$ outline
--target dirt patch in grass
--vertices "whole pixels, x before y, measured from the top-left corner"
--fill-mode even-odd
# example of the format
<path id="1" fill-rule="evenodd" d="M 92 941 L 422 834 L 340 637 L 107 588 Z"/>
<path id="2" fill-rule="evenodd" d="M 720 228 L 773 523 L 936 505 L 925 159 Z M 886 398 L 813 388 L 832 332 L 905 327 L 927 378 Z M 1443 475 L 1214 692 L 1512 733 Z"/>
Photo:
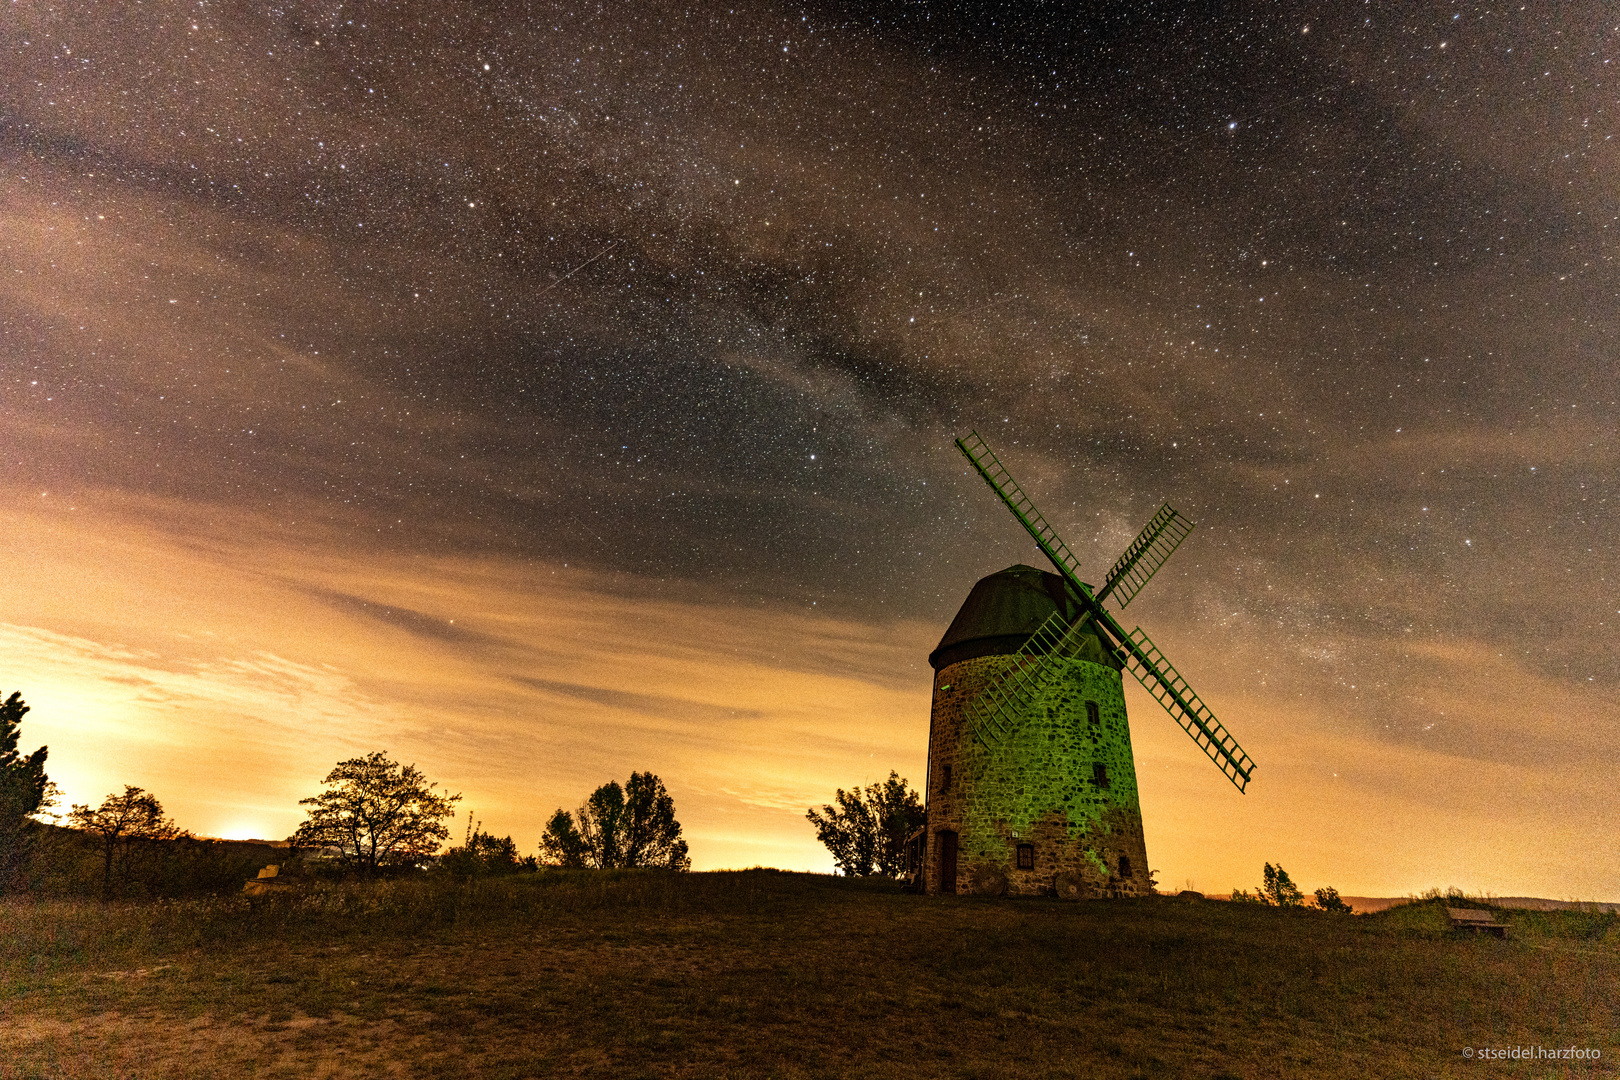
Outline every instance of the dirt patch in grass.
<path id="1" fill-rule="evenodd" d="M 1607 1076 L 1620 1056 L 1620 934 L 1612 917 L 1537 911 L 1506 941 L 1451 936 L 1437 910 L 1359 917 L 1163 899 L 1076 903 L 913 897 L 881 884 L 755 871 L 717 874 L 551 874 L 486 883 L 404 882 L 253 902 L 230 900 L 138 907 L 8 904 L 0 914 L 0 1076 L 9 1077 L 771 1077 L 1214 1077 Z M 1583 1046 L 1603 1057 L 1576 1063 L 1467 1061 L 1464 1047 Z"/>

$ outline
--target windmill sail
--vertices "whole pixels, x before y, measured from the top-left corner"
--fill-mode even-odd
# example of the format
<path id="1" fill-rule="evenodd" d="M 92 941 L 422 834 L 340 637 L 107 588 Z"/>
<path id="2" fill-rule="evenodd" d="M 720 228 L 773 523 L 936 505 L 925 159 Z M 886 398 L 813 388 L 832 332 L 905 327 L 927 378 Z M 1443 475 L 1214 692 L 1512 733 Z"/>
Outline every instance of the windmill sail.
<path id="1" fill-rule="evenodd" d="M 1070 583 L 1080 587 L 1086 598 L 1091 596 L 1089 589 L 1082 585 L 1077 574 L 1078 560 L 1035 507 L 981 437 L 972 431 L 965 439 L 954 440 L 958 447 L 1031 535 L 1042 551 Z"/>
<path id="2" fill-rule="evenodd" d="M 1116 650 L 1138 680 L 1205 751 L 1240 792 L 1244 791 L 1255 764 L 1139 628 L 1134 635 L 1126 633 L 1078 575 L 1076 558 L 982 439 L 974 432 L 955 443 L 1013 513 L 1073 589 L 1097 625 L 1114 641 Z"/>
<path id="3" fill-rule="evenodd" d="M 1096 595 L 1100 603 L 1112 595 L 1122 611 L 1195 527 L 1165 503 L 1110 570 L 1104 586 Z"/>
<path id="4" fill-rule="evenodd" d="M 1085 621 L 1084 616 L 1075 619 L 1072 624 L 1059 612 L 1053 612 L 1031 636 L 1020 651 L 1019 662 L 992 681 L 964 709 L 964 715 L 976 738 L 987 747 L 998 745 L 1016 728 L 1021 717 L 1061 670 L 1060 660 L 1073 654 L 1077 632 Z"/>
<path id="5" fill-rule="evenodd" d="M 1255 765 L 1235 740 L 1140 628 L 1136 627 L 1129 638 L 1138 648 L 1128 653 L 1127 665 L 1132 673 L 1234 784 L 1243 792 Z"/>

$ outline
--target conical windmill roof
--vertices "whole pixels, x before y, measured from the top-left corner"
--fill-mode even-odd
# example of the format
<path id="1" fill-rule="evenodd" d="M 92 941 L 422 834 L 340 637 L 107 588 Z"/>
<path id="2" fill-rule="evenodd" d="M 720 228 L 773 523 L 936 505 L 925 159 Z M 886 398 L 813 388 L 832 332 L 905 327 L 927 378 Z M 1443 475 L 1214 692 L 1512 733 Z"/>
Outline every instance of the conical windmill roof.
<path id="1" fill-rule="evenodd" d="M 1065 617 L 1071 620 L 1080 616 L 1084 610 L 1061 576 L 1019 563 L 978 580 L 934 651 L 929 656 L 930 665 L 937 671 L 950 664 L 977 657 L 1016 654 L 1039 626 L 1061 606 Z M 1082 658 L 1120 668 L 1120 662 L 1094 638 L 1083 643 Z"/>

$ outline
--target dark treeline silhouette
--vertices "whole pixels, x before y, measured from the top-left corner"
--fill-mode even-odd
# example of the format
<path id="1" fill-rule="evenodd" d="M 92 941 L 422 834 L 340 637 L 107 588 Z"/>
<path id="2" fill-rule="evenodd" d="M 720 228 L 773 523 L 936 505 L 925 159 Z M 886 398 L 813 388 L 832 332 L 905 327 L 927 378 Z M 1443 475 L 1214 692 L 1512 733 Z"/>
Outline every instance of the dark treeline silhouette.
<path id="1" fill-rule="evenodd" d="M 19 750 L 23 717 L 32 710 L 15 691 L 0 706 L 0 894 L 99 897 L 106 900 L 163 898 L 240 889 L 243 881 L 274 856 L 276 849 L 269 844 L 202 839 L 186 834 L 166 818 L 158 798 L 136 786 L 126 786 L 122 794 L 109 794 L 100 806 L 74 805 L 67 816 L 68 828 L 48 821 L 58 795 L 44 768 L 48 752 L 44 746 L 25 756 Z"/>
<path id="2" fill-rule="evenodd" d="M 462 846 L 451 849 L 439 858 L 438 867 L 453 878 L 490 877 L 537 871 L 540 866 L 535 856 L 521 856 L 517 845 L 510 836 L 501 837 L 482 831 L 482 821 L 475 824 L 469 811 L 467 831 Z"/>
<path id="3" fill-rule="evenodd" d="M 15 892 L 42 897 L 76 897 L 131 901 L 180 898 L 208 894 L 238 892 L 263 866 L 287 861 L 289 850 L 266 842 L 221 840 L 182 834 L 171 839 L 125 839 L 109 874 L 103 837 L 48 823 L 36 823 L 34 843 Z"/>
<path id="4" fill-rule="evenodd" d="M 257 896 L 316 880 L 436 875 L 455 880 L 537 872 L 547 867 L 602 868 L 662 867 L 685 870 L 691 865 L 671 798 L 656 774 L 636 772 L 622 789 L 615 781 L 599 787 L 575 816 L 560 810 L 553 817 L 538 856 L 522 854 L 510 836 L 497 837 L 469 819 L 463 843 L 440 854 L 459 795 L 442 793 L 413 765 L 401 765 L 381 751 L 339 762 L 325 778 L 321 792 L 300 801 L 307 817 L 287 842 L 222 840 L 193 836 L 167 817 L 157 795 L 131 784 L 96 805 L 74 804 L 58 825 L 56 789 L 45 773 L 46 747 L 24 756 L 19 750 L 22 718 L 31 710 L 16 691 L 0 705 L 0 894 L 142 900 L 240 891 L 252 879 Z M 258 875 L 271 866 L 269 883 Z"/>

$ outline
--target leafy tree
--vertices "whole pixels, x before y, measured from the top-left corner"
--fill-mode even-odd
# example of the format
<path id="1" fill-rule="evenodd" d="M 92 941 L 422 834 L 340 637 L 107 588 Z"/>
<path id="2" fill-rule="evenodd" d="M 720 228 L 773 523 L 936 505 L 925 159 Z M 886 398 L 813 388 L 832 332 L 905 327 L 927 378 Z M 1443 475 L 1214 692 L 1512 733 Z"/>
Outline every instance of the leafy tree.
<path id="1" fill-rule="evenodd" d="M 29 815 L 34 821 L 49 824 L 58 824 L 63 816 L 55 810 L 60 806 L 62 790 L 55 782 L 47 779 L 43 796 L 38 807 Z"/>
<path id="2" fill-rule="evenodd" d="M 103 899 L 112 899 L 115 872 L 121 884 L 127 883 L 135 851 L 156 841 L 173 840 L 185 834 L 170 820 L 165 818 L 161 802 L 138 786 L 126 785 L 123 795 L 109 795 L 99 807 L 92 809 L 87 805 L 74 803 L 67 818 L 71 826 L 97 837 L 103 861 Z"/>
<path id="3" fill-rule="evenodd" d="M 867 805 L 861 789 L 850 792 L 838 788 L 835 797 L 838 805 L 825 804 L 819 812 L 812 807 L 805 816 L 815 826 L 818 840 L 824 844 L 832 855 L 837 868 L 848 876 L 870 876 L 875 870 L 878 830 L 876 819 L 871 807 Z"/>
<path id="4" fill-rule="evenodd" d="M 327 791 L 299 802 L 312 808 L 292 838 L 295 846 L 336 848 L 345 864 L 369 877 L 383 867 L 414 864 L 435 854 L 450 832 L 441 819 L 451 816 L 461 795 L 440 795 L 414 765 L 401 766 L 381 751 L 340 762 L 324 779 Z"/>
<path id="5" fill-rule="evenodd" d="M 1273 906 L 1286 907 L 1297 907 L 1303 905 L 1303 895 L 1282 867 L 1266 863 L 1263 872 L 1263 884 L 1257 891 L 1260 902 Z"/>
<path id="6" fill-rule="evenodd" d="M 681 827 L 675 817 L 673 800 L 660 778 L 649 772 L 633 773 L 625 787 L 620 833 L 622 865 L 629 867 L 663 867 L 682 871 L 691 869 L 687 843 L 681 836 Z"/>
<path id="7" fill-rule="evenodd" d="M 879 831 L 877 858 L 877 873 L 887 877 L 902 877 L 906 871 L 906 843 L 909 836 L 926 823 L 926 813 L 919 799 L 919 793 L 908 788 L 907 781 L 891 770 L 890 776 L 880 785 L 870 785 L 867 790 L 867 801 L 874 809 Z"/>
<path id="8" fill-rule="evenodd" d="M 46 798 L 50 782 L 43 770 L 49 748 L 42 746 L 24 758 L 17 750 L 22 717 L 32 709 L 22 701 L 20 692 L 13 692 L 0 707 L 0 783 L 5 783 L 6 808 L 27 816 L 38 810 Z"/>
<path id="9" fill-rule="evenodd" d="M 578 831 L 585 845 L 588 864 L 600 869 L 609 869 L 623 866 L 622 824 L 625 816 L 624 791 L 616 781 L 611 781 L 597 788 L 577 812 Z"/>
<path id="10" fill-rule="evenodd" d="M 573 817 L 568 811 L 559 808 L 549 821 L 540 841 L 541 852 L 546 865 L 567 868 L 582 868 L 587 865 L 588 849 L 585 841 L 576 827 Z"/>
<path id="11" fill-rule="evenodd" d="M 839 869 L 848 876 L 868 876 L 874 873 L 893 878 L 905 875 L 905 841 L 918 828 L 925 824 L 925 813 L 916 791 L 909 789 L 907 781 L 892 770 L 887 780 L 848 792 L 838 788 L 835 797 L 838 805 L 825 804 L 819 811 L 812 807 L 805 816 L 815 826 L 818 840 L 827 847 Z"/>
<path id="12" fill-rule="evenodd" d="M 1336 889 L 1330 886 L 1321 888 L 1315 891 L 1316 906 L 1321 910 L 1346 914 L 1352 913 L 1353 908 L 1341 899 Z"/>
<path id="13" fill-rule="evenodd" d="M 516 844 L 510 835 L 498 838 L 489 833 L 475 832 L 466 846 L 468 852 L 489 874 L 510 874 L 522 869 L 522 861 Z"/>
<path id="14" fill-rule="evenodd" d="M 633 774 L 623 788 L 615 780 L 598 787 L 574 815 L 560 808 L 552 815 L 541 841 L 541 849 L 549 865 L 568 867 L 588 866 L 598 868 L 660 867 L 683 871 L 691 869 L 688 848 L 675 815 L 673 800 L 659 777 L 649 772 Z"/>
<path id="15" fill-rule="evenodd" d="M 29 817 L 49 803 L 54 789 L 43 770 L 49 749 L 42 746 L 26 757 L 18 752 L 21 719 L 31 708 L 22 701 L 20 692 L 13 692 L 0 706 L 0 893 L 5 892 L 16 880 L 29 851 L 32 834 Z"/>

